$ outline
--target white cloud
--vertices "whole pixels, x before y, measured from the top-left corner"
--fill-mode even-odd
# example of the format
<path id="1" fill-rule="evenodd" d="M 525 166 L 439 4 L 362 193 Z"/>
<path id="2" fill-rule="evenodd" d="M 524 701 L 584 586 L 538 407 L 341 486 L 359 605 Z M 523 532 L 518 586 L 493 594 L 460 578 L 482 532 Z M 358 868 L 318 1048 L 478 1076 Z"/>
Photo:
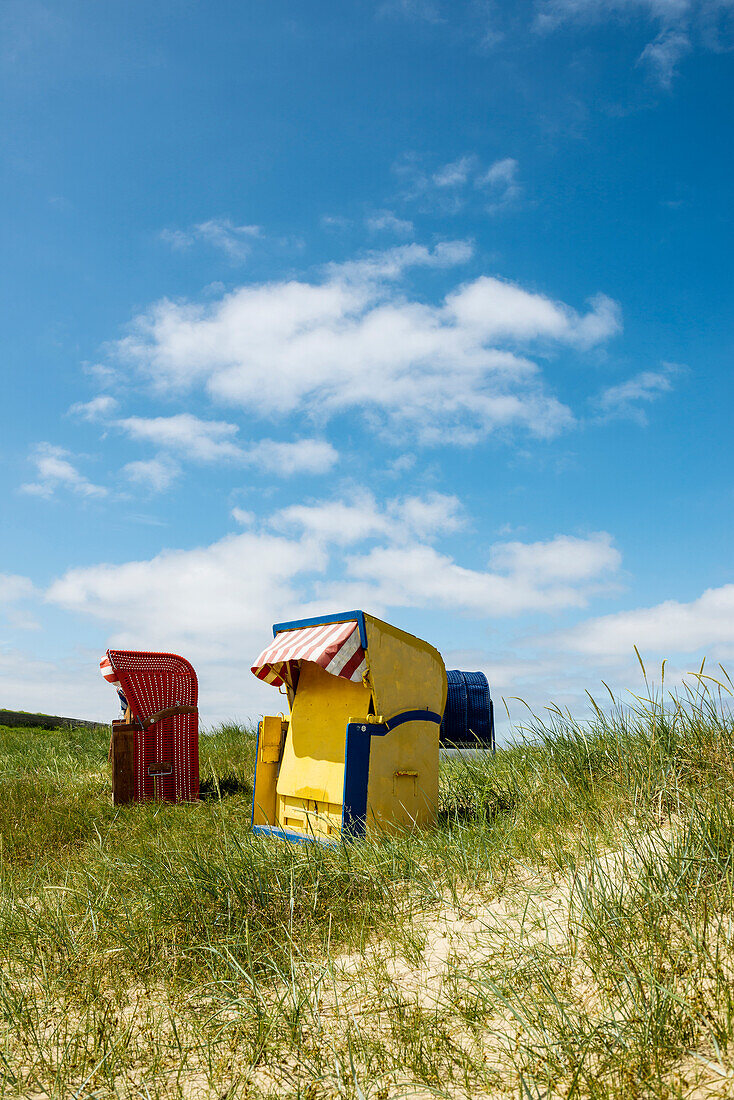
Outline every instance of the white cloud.
<path id="1" fill-rule="evenodd" d="M 549 584 L 557 582 L 570 582 L 575 583 L 591 581 L 600 576 L 617 572 L 621 566 L 621 555 L 613 545 L 610 534 L 602 532 L 583 538 L 559 535 L 547 542 L 524 543 L 517 541 L 498 544 L 491 550 L 490 563 L 494 568 L 518 577 L 526 577 L 538 584 Z"/>
<path id="2" fill-rule="evenodd" d="M 383 538 L 390 542 L 403 542 L 417 537 L 429 541 L 440 535 L 452 533 L 460 529 L 464 523 L 461 505 L 457 497 L 434 492 L 423 497 L 415 496 L 391 500 L 380 505 L 368 490 L 356 489 L 351 492 L 348 500 L 333 500 L 286 507 L 273 517 L 272 524 L 278 530 L 300 530 L 326 543 L 345 546 L 374 538 Z"/>
<path id="3" fill-rule="evenodd" d="M 271 524 L 277 529 L 286 531 L 301 530 L 324 542 L 339 545 L 349 545 L 384 533 L 390 525 L 385 513 L 381 512 L 373 495 L 363 490 L 355 490 L 350 496 L 350 501 L 337 500 L 290 506 L 275 515 Z"/>
<path id="4" fill-rule="evenodd" d="M 527 546 L 517 543 L 492 548 L 490 570 L 469 569 L 428 544 L 435 535 L 455 532 L 465 522 L 457 499 L 436 494 L 377 503 L 369 493 L 357 491 L 346 501 L 330 501 L 284 510 L 257 527 L 251 514 L 235 509 L 232 517 L 250 529 L 194 550 L 166 550 L 150 559 L 118 565 L 103 564 L 70 570 L 51 585 L 45 596 L 49 603 L 99 620 L 109 633 L 108 643 L 122 647 L 180 652 L 192 660 L 199 673 L 203 713 L 221 716 L 250 713 L 275 704 L 272 690 L 257 685 L 246 669 L 268 640 L 270 623 L 357 605 L 376 612 L 393 608 L 441 608 L 486 620 L 533 611 L 554 612 L 567 607 L 580 607 L 614 575 L 619 559 L 607 535 L 598 534 L 582 540 L 565 536 Z M 354 554 L 353 546 L 372 538 L 378 543 L 370 551 Z M 344 575 L 345 582 L 328 579 Z"/>
<path id="5" fill-rule="evenodd" d="M 387 464 L 386 471 L 390 476 L 397 477 L 407 473 L 414 468 L 417 460 L 414 452 L 403 453 Z"/>
<path id="6" fill-rule="evenodd" d="M 687 603 L 669 600 L 655 606 L 616 613 L 592 619 L 551 638 L 550 644 L 594 658 L 614 658 L 628 655 L 635 644 L 644 655 L 694 654 L 705 648 L 711 650 L 711 656 L 722 654 L 734 655 L 734 583 L 706 590 L 699 598 Z"/>
<path id="7" fill-rule="evenodd" d="M 100 646 L 100 652 L 89 652 L 71 657 L 66 653 L 57 660 L 41 660 L 36 653 L 23 652 L 18 649 L 0 649 L 0 698 L 4 707 L 48 714 L 107 721 L 119 710 L 110 691 L 110 687 L 99 674 L 99 661 L 105 652 Z"/>
<path id="8" fill-rule="evenodd" d="M 114 413 L 118 404 L 115 398 L 108 395 L 99 395 L 86 402 L 78 402 L 69 407 L 68 413 L 92 422 L 105 419 Z"/>
<path id="9" fill-rule="evenodd" d="M 239 429 L 237 425 L 222 421 L 207 421 L 187 413 L 167 417 L 133 417 L 117 421 L 117 425 L 134 439 L 169 449 L 182 458 L 205 463 L 228 462 L 240 465 L 251 465 L 281 476 L 290 476 L 297 473 L 325 473 L 338 462 L 338 453 L 329 442 L 317 439 L 304 439 L 281 442 L 265 439 L 244 447 L 234 441 Z M 125 469 L 131 477 L 143 481 L 148 480 L 153 488 L 157 479 L 168 484 L 179 470 L 175 465 L 158 458 L 147 462 L 130 463 Z"/>
<path id="10" fill-rule="evenodd" d="M 651 18 L 669 22 L 677 21 L 688 15 L 692 8 L 691 0 L 543 0 L 537 5 L 536 28 L 540 30 L 552 30 L 565 22 L 574 21 L 592 22 L 615 16 L 632 14 L 639 12 Z"/>
<path id="11" fill-rule="evenodd" d="M 341 265 L 331 265 L 320 282 L 288 281 L 243 286 L 213 302 L 158 302 L 134 321 L 132 334 L 117 346 L 118 357 L 147 375 L 152 385 L 165 391 L 184 391 L 203 384 L 214 398 L 272 419 L 299 412 L 327 418 L 352 407 L 374 413 L 429 442 L 447 438 L 466 443 L 490 432 L 520 427 L 540 437 L 550 437 L 574 423 L 570 410 L 547 392 L 537 365 L 519 353 L 519 347 L 542 339 L 546 345 L 586 347 L 609 338 L 620 329 L 618 306 L 600 294 L 592 299 L 589 311 L 581 316 L 565 304 L 487 275 L 454 288 L 441 303 L 431 306 L 409 297 L 392 283 L 412 265 L 447 266 L 464 261 L 471 251 L 466 242 L 442 242 L 431 251 L 414 243 Z M 218 449 L 236 448 L 229 435 L 218 440 Z"/>
<path id="12" fill-rule="evenodd" d="M 73 569 L 51 585 L 46 595 L 49 602 L 103 621 L 112 629 L 116 643 L 137 648 L 158 648 L 182 651 L 195 660 L 230 660 L 239 667 L 240 679 L 250 653 L 267 642 L 267 629 L 273 618 L 299 602 L 293 583 L 301 576 L 324 569 L 327 560 L 323 547 L 313 539 L 288 539 L 271 534 L 247 532 L 229 536 L 211 545 L 191 550 L 166 550 L 150 560 Z"/>
<path id="13" fill-rule="evenodd" d="M 205 421 L 187 412 L 168 417 L 131 417 L 117 421 L 117 426 L 136 440 L 153 443 L 158 446 L 169 448 L 196 461 L 211 462 L 226 460 L 240 460 L 243 450 L 232 440 L 239 430 L 236 425 L 221 421 Z"/>
<path id="14" fill-rule="evenodd" d="M 36 469 L 36 481 L 21 485 L 22 492 L 48 499 L 52 497 L 57 489 L 63 488 L 87 498 L 99 498 L 107 495 L 107 488 L 94 484 L 81 474 L 69 460 L 72 456 L 63 448 L 44 442 L 37 446 L 31 459 Z"/>
<path id="15" fill-rule="evenodd" d="M 469 333 L 482 345 L 492 341 L 510 341 L 516 344 L 542 339 L 586 346 L 590 346 L 609 337 L 621 329 L 619 309 L 611 299 L 599 294 L 591 300 L 592 311 L 581 316 L 564 305 L 538 293 L 529 292 L 512 283 L 488 276 L 482 276 L 447 295 L 444 311 L 456 326 Z"/>
<path id="16" fill-rule="evenodd" d="M 411 235 L 414 231 L 414 226 L 412 221 L 400 218 L 390 211 L 384 210 L 368 217 L 366 223 L 369 230 L 373 232 L 386 231 L 392 232 L 401 235 Z"/>
<path id="17" fill-rule="evenodd" d="M 226 218 L 221 219 L 211 219 L 192 226 L 185 230 L 175 229 L 164 229 L 159 236 L 177 250 L 187 249 L 197 242 L 205 243 L 224 252 L 232 261 L 240 262 L 246 259 L 251 249 L 252 241 L 262 235 L 261 228 L 256 225 L 238 225 Z"/>
<path id="18" fill-rule="evenodd" d="M 732 0 L 535 0 L 532 27 L 538 33 L 550 33 L 570 24 L 586 27 L 602 21 L 648 21 L 656 27 L 655 37 L 642 51 L 638 61 L 662 89 L 670 90 L 680 59 L 696 47 L 721 53 L 732 48 Z M 473 39 L 480 49 L 490 49 L 509 35 L 516 37 L 526 33 L 524 20 L 506 18 L 507 13 L 498 12 L 507 30 L 500 29 L 497 22 L 498 6 L 490 0 L 466 0 L 451 5 L 451 24 L 461 28 L 461 37 Z M 445 22 L 435 4 L 422 4 L 417 0 L 394 0 L 389 9 L 408 18 L 436 23 Z M 460 209 L 460 203 L 454 203 L 453 209 Z"/>
<path id="19" fill-rule="evenodd" d="M 590 23 L 612 18 L 620 18 L 640 15 L 657 23 L 659 30 L 657 35 L 643 50 L 638 59 L 638 64 L 646 66 L 654 80 L 665 90 L 670 90 L 679 61 L 692 49 L 690 34 L 693 23 L 701 19 L 706 26 L 711 22 L 711 5 L 699 0 L 542 0 L 536 9 L 535 30 L 552 31 L 567 22 Z"/>
<path id="20" fill-rule="evenodd" d="M 323 228 L 330 230 L 343 230 L 349 228 L 352 224 L 349 218 L 339 215 L 321 215 L 320 222 Z"/>
<path id="21" fill-rule="evenodd" d="M 428 541 L 437 536 L 455 532 L 466 526 L 461 503 L 457 496 L 433 492 L 422 497 L 414 496 L 404 498 L 388 509 L 388 515 L 392 517 L 403 534 L 399 532 L 392 535 L 398 541 L 408 533 Z"/>
<path id="22" fill-rule="evenodd" d="M 133 461 L 127 464 L 122 468 L 122 474 L 130 481 L 151 492 L 162 492 L 169 488 L 180 472 L 179 464 L 164 456 L 159 456 L 148 460 Z"/>
<path id="23" fill-rule="evenodd" d="M 325 587 L 322 593 L 336 603 L 366 603 L 384 607 L 444 608 L 471 615 L 496 617 L 515 616 L 528 612 L 553 612 L 568 608 L 585 606 L 591 596 L 608 588 L 609 582 L 619 565 L 619 555 L 611 545 L 609 536 L 601 533 L 582 540 L 560 535 L 553 540 L 524 547 L 517 543 L 493 548 L 489 560 L 498 567 L 486 571 L 467 568 L 431 547 L 421 544 L 377 548 L 348 562 L 347 573 L 353 579 Z"/>
<path id="24" fill-rule="evenodd" d="M 632 419 L 642 424 L 647 422 L 645 411 L 640 407 L 640 403 L 651 403 L 672 390 L 672 377 L 680 368 L 672 364 L 665 364 L 662 371 L 645 371 L 621 383 L 607 388 L 599 394 L 594 403 L 604 418 L 620 417 Z"/>
<path id="25" fill-rule="evenodd" d="M 489 213 L 496 213 L 510 206 L 518 201 L 522 193 L 521 187 L 518 179 L 519 167 L 518 163 L 515 159 L 508 157 L 494 162 L 483 176 L 477 177 L 476 186 L 484 188 L 489 192 L 490 198 L 488 209 Z"/>
<path id="26" fill-rule="evenodd" d="M 120 374 L 108 364 L 94 363 L 83 363 L 82 368 L 83 372 L 94 379 L 101 388 L 115 387 L 119 389 L 123 384 L 123 380 Z"/>
<path id="27" fill-rule="evenodd" d="M 254 513 L 245 510 L 238 507 L 234 507 L 231 512 L 232 518 L 239 524 L 244 527 L 249 527 L 253 525 L 256 519 Z"/>
<path id="28" fill-rule="evenodd" d="M 653 77 L 662 88 L 670 90 L 674 78 L 677 74 L 677 66 L 682 58 L 691 51 L 691 44 L 687 33 L 679 29 L 669 28 L 660 32 L 653 41 L 647 44 L 639 58 L 639 64 L 647 65 Z"/>
<path id="29" fill-rule="evenodd" d="M 410 267 L 422 267 L 445 268 L 462 264 L 469 260 L 474 252 L 472 242 L 464 240 L 440 241 L 431 249 L 417 243 L 405 244 L 385 250 L 374 251 L 357 260 L 326 265 L 326 272 L 336 282 L 352 286 L 353 291 L 363 296 L 374 297 L 380 282 L 391 282 L 400 278 Z"/>
<path id="30" fill-rule="evenodd" d="M 519 181 L 519 164 L 513 157 L 498 158 L 488 167 L 483 167 L 475 154 L 465 154 L 457 159 L 429 171 L 415 156 L 408 155 L 394 165 L 393 169 L 403 181 L 404 187 L 402 198 L 406 201 L 419 200 L 423 208 L 436 210 L 448 214 L 455 214 L 463 209 L 474 193 L 484 192 L 489 200 L 485 208 L 491 214 L 517 203 L 523 191 Z"/>
<path id="31" fill-rule="evenodd" d="M 282 476 L 289 476 L 299 474 L 323 474 L 332 469 L 338 461 L 339 455 L 335 448 L 325 440 L 312 439 L 280 442 L 271 440 L 263 440 L 254 444 L 247 450 L 245 458 L 248 464 L 254 465 L 265 471 Z"/>
<path id="32" fill-rule="evenodd" d="M 33 584 L 29 578 L 24 576 L 12 574 L 4 574 L 0 573 L 0 606 L 6 606 L 28 598 L 34 594 L 34 588 Z"/>
<path id="33" fill-rule="evenodd" d="M 457 160 L 443 166 L 432 174 L 432 183 L 439 188 L 450 188 L 463 186 L 476 167 L 477 159 L 474 155 L 465 155 Z"/>

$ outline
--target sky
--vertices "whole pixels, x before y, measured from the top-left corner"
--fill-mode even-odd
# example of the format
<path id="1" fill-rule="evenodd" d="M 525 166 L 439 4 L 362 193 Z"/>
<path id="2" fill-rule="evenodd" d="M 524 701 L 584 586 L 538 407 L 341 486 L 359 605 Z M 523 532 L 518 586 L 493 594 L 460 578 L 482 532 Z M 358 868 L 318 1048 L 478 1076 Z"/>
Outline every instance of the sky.
<path id="1" fill-rule="evenodd" d="M 110 720 L 117 700 L 98 672 L 106 647 L 178 651 L 198 670 L 203 725 L 280 709 L 281 699 L 248 671 L 278 621 L 361 608 L 433 643 L 450 666 L 487 672 L 503 732 L 553 703 L 583 716 L 591 695 L 642 690 L 636 646 L 653 681 L 665 659 L 668 685 L 700 667 L 734 666 L 732 406 L 734 3 L 730 0 L 288 0 L 6 1 L 0 10 L 0 194 L 3 270 L 0 406 L 0 706 Z"/>

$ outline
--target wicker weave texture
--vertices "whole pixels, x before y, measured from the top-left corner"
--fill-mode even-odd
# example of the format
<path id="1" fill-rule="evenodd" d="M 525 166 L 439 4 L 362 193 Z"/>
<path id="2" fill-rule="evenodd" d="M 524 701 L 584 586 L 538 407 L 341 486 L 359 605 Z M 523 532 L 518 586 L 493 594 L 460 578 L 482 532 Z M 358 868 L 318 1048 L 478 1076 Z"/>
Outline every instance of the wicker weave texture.
<path id="1" fill-rule="evenodd" d="M 156 723 L 146 730 L 136 731 L 134 751 L 135 767 L 135 801 L 158 799 L 173 802 L 196 800 L 199 794 L 198 714 L 172 716 Z M 198 684 L 195 671 L 188 661 L 176 654 L 138 651 L 109 650 L 108 655 L 134 716 L 139 719 L 145 719 L 175 705 L 198 705 Z M 170 767 L 170 774 L 154 774 Z"/>

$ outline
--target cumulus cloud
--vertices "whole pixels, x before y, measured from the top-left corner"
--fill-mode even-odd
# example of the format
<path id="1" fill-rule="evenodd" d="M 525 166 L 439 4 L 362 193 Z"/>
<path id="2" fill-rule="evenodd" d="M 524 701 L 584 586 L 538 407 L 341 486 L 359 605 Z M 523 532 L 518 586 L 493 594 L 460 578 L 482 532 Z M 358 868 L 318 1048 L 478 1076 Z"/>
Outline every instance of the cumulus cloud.
<path id="1" fill-rule="evenodd" d="M 530 543 L 512 541 L 495 545 L 490 555 L 490 563 L 496 569 L 518 577 L 525 576 L 542 585 L 560 582 L 587 582 L 599 577 L 617 572 L 621 566 L 621 555 L 613 545 L 609 533 L 601 532 L 585 538 L 560 535 L 549 541 Z"/>
<path id="2" fill-rule="evenodd" d="M 117 426 L 134 439 L 155 444 L 160 447 L 166 447 L 201 462 L 214 462 L 225 460 L 240 459 L 242 450 L 233 440 L 239 430 L 236 425 L 221 421 L 207 421 L 187 413 L 166 417 L 131 417 L 117 421 Z"/>
<path id="3" fill-rule="evenodd" d="M 136 440 L 153 443 L 160 448 L 168 448 L 180 457 L 203 463 L 229 462 L 239 465 L 252 465 L 282 477 L 299 473 L 325 473 L 338 462 L 338 453 L 329 442 L 317 439 L 303 439 L 281 442 L 267 439 L 245 446 L 235 442 L 239 426 L 223 421 L 210 421 L 185 413 L 167 417 L 133 417 L 117 421 L 117 426 Z M 159 458 L 146 462 L 129 463 L 125 469 L 134 479 L 147 480 L 154 487 L 156 479 L 167 480 L 160 488 L 165 488 L 179 471 L 177 466 Z"/>
<path id="4" fill-rule="evenodd" d="M 457 498 L 436 493 L 377 502 L 370 493 L 360 489 L 343 498 L 284 509 L 259 524 L 251 514 L 235 508 L 233 516 L 246 530 L 192 550 L 166 550 L 152 558 L 118 565 L 102 564 L 70 570 L 47 589 L 46 601 L 104 623 L 111 645 L 180 651 L 195 662 L 210 701 L 215 688 L 225 701 L 219 713 L 236 713 L 232 700 L 243 699 L 239 713 L 273 704 L 270 692 L 258 693 L 256 684 L 242 670 L 267 642 L 270 622 L 357 606 L 395 618 L 395 608 L 444 609 L 488 620 L 534 611 L 550 612 L 583 605 L 590 596 L 613 580 L 620 559 L 607 534 L 596 534 L 584 539 L 561 535 L 546 542 L 501 544 L 490 549 L 488 568 L 471 569 L 431 545 L 436 537 L 457 532 L 466 521 Z"/>
<path id="5" fill-rule="evenodd" d="M 107 488 L 92 483 L 80 473 L 70 460 L 71 456 L 67 450 L 44 441 L 37 446 L 31 460 L 35 468 L 36 480 L 21 486 L 21 492 L 49 499 L 61 488 L 87 498 L 99 498 L 107 495 Z"/>
<path id="6" fill-rule="evenodd" d="M 383 250 L 375 250 L 356 260 L 325 265 L 327 274 L 335 284 L 341 283 L 353 293 L 370 299 L 378 296 L 378 284 L 397 280 L 411 267 L 446 268 L 462 264 L 469 260 L 474 252 L 472 242 L 465 240 L 439 241 L 432 249 L 417 243 L 406 244 Z"/>
<path id="7" fill-rule="evenodd" d="M 706 590 L 701 596 L 691 602 L 666 601 L 657 605 L 594 618 L 552 638 L 550 644 L 594 658 L 615 658 L 628 655 L 635 644 L 642 653 L 664 657 L 673 654 L 694 654 L 708 648 L 711 656 L 731 657 L 734 653 L 734 583 L 720 587 Z"/>
<path id="8" fill-rule="evenodd" d="M 167 456 L 159 456 L 148 460 L 133 461 L 125 465 L 122 470 L 122 475 L 135 485 L 154 493 L 162 492 L 169 488 L 180 474 L 180 465 Z"/>
<path id="9" fill-rule="evenodd" d="M 482 276 L 447 295 L 444 312 L 461 330 L 473 334 L 481 344 L 504 341 L 520 344 L 542 339 L 586 347 L 599 343 L 619 331 L 621 326 L 618 305 L 604 295 L 597 295 L 591 299 L 589 313 L 580 315 L 568 307 L 541 294 L 527 291 L 509 282 L 486 276 Z"/>
<path id="10" fill-rule="evenodd" d="M 405 236 L 412 235 L 414 228 L 413 222 L 409 220 L 399 218 L 392 211 L 383 210 L 368 217 L 366 221 L 367 227 L 370 231 L 375 232 L 386 231 Z"/>
<path id="11" fill-rule="evenodd" d="M 249 464 L 256 466 L 265 471 L 280 476 L 289 476 L 299 474 L 322 474 L 331 470 L 338 463 L 339 453 L 328 441 L 316 439 L 304 439 L 281 442 L 270 440 L 263 440 L 251 446 L 246 452 L 245 459 Z"/>
<path id="12" fill-rule="evenodd" d="M 247 532 L 227 537 L 211 545 L 190 550 L 167 550 L 148 560 L 73 569 L 51 585 L 46 597 L 51 603 L 105 621 L 119 644 L 133 647 L 173 649 L 177 647 L 201 661 L 236 658 L 241 667 L 243 650 L 246 657 L 273 618 L 298 602 L 298 593 L 294 585 L 300 577 L 325 569 L 327 555 L 321 544 L 311 538 L 289 539 L 269 533 Z"/>
<path id="13" fill-rule="evenodd" d="M 213 302 L 158 302 L 134 321 L 131 334 L 117 345 L 117 356 L 143 373 L 159 390 L 181 392 L 203 385 L 217 401 L 240 406 L 263 417 L 276 418 L 298 413 L 326 418 L 352 408 L 375 415 L 429 442 L 446 439 L 467 443 L 497 430 L 520 428 L 540 437 L 550 437 L 573 424 L 572 412 L 548 392 L 538 366 L 523 352 L 532 344 L 583 349 L 609 338 L 620 329 L 619 307 L 601 294 L 594 297 L 584 315 L 546 296 L 487 275 L 455 287 L 435 306 L 408 297 L 396 283 L 411 265 L 446 267 L 465 261 L 471 251 L 466 242 L 443 242 L 431 250 L 413 243 L 329 268 L 319 282 L 293 280 L 243 286 Z M 236 446 L 228 435 L 216 441 L 219 451 Z"/>
<path id="14" fill-rule="evenodd" d="M 546 543 L 537 543 L 526 546 L 517 543 L 493 548 L 489 558 L 492 568 L 485 570 L 469 569 L 432 547 L 421 544 L 379 547 L 349 561 L 346 572 L 352 579 L 328 587 L 325 591 L 336 602 L 367 602 L 383 607 L 445 608 L 461 613 L 493 617 L 513 616 L 528 612 L 553 612 L 568 608 L 585 606 L 592 595 L 608 589 L 609 583 L 621 562 L 608 534 L 600 533 L 583 540 L 561 535 Z"/>
<path id="15" fill-rule="evenodd" d="M 185 230 L 177 229 L 165 229 L 160 233 L 160 238 L 177 250 L 187 249 L 197 242 L 209 245 L 223 252 L 234 262 L 241 262 L 247 258 L 251 249 L 252 241 L 262 235 L 261 227 L 254 225 L 238 225 L 226 218 L 221 219 L 211 219 L 194 225 Z"/>
<path id="16" fill-rule="evenodd" d="M 519 181 L 519 164 L 514 158 L 507 157 L 493 163 L 484 175 L 478 177 L 475 185 L 486 190 L 489 196 L 488 211 L 492 213 L 497 213 L 516 203 L 521 198 L 522 190 Z"/>
<path id="17" fill-rule="evenodd" d="M 431 178 L 434 185 L 440 188 L 450 188 L 459 187 L 466 184 L 477 163 L 477 158 L 472 155 L 465 155 L 457 160 L 446 164 L 434 172 Z"/>
<path id="18" fill-rule="evenodd" d="M 241 526 L 246 527 L 252 526 L 256 519 L 254 513 L 238 507 L 234 507 L 231 511 L 232 518 Z"/>
<path id="19" fill-rule="evenodd" d="M 430 170 L 414 156 L 408 155 L 394 165 L 394 172 L 401 178 L 404 188 L 402 198 L 407 201 L 419 200 L 425 208 L 433 208 L 447 214 L 459 213 L 477 192 L 484 192 L 488 200 L 485 209 L 491 213 L 496 213 L 517 202 L 521 198 L 522 190 L 519 180 L 519 164 L 513 157 L 506 157 L 495 160 L 489 167 L 482 166 L 479 157 L 474 154 L 465 154 L 459 158 Z"/>
<path id="20" fill-rule="evenodd" d="M 464 525 L 463 509 L 457 497 L 434 492 L 422 497 L 413 496 L 391 500 L 380 505 L 371 492 L 358 488 L 351 493 L 348 500 L 340 499 L 290 506 L 275 514 L 271 522 L 277 530 L 300 530 L 328 543 L 345 546 L 376 537 L 401 542 L 417 537 L 429 541 L 438 536 L 455 532 Z"/>
<path id="21" fill-rule="evenodd" d="M 607 388 L 600 393 L 593 403 L 605 419 L 618 418 L 626 418 L 635 420 L 643 425 L 647 423 L 647 417 L 642 405 L 652 403 L 673 389 L 673 376 L 681 369 L 672 364 L 665 364 L 661 371 L 644 371 L 621 383 Z"/>
<path id="22" fill-rule="evenodd" d="M 68 413 L 88 421 L 92 422 L 106 419 L 115 412 L 118 403 L 114 397 L 107 395 L 99 395 L 86 402 L 78 402 L 69 407 Z"/>

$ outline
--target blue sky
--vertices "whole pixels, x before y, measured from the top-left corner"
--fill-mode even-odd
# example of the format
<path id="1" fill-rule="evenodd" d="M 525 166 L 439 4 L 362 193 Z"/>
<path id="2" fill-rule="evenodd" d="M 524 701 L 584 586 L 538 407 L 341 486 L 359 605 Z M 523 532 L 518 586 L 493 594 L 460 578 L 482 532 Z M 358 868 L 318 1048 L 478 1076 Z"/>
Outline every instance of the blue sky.
<path id="1" fill-rule="evenodd" d="M 278 620 L 360 606 L 432 641 L 452 666 L 486 669 L 496 695 L 583 709 L 585 689 L 639 687 L 635 643 L 652 668 L 667 657 L 671 676 L 734 656 L 734 579 L 731 566 L 732 150 L 734 4 L 721 0 L 539 0 L 535 3 L 417 0 L 310 3 L 42 3 L 8 0 L 0 16 L 3 284 L 2 432 L 0 436 L 0 706 L 106 717 L 115 703 L 96 666 L 107 645 L 172 649 L 195 662 L 204 721 L 257 714 L 277 701 L 247 670 Z"/>

